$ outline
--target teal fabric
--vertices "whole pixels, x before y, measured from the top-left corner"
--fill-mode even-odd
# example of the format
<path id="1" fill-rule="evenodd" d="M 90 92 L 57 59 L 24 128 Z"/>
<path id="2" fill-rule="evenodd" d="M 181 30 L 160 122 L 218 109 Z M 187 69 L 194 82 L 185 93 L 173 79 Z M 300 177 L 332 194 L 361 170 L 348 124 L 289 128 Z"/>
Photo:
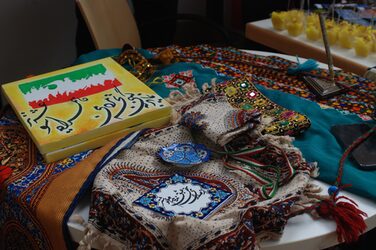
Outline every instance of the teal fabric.
<path id="1" fill-rule="evenodd" d="M 258 86 L 261 92 L 274 102 L 288 109 L 297 111 L 308 116 L 312 124 L 310 128 L 301 135 L 295 138 L 294 145 L 301 150 L 305 159 L 310 162 L 317 161 L 320 169 L 320 174 L 318 179 L 328 183 L 333 184 L 337 176 L 339 161 L 344 151 L 338 143 L 330 131 L 330 129 L 333 125 L 365 123 L 356 115 L 345 114 L 334 109 L 322 109 L 317 103 L 289 94 L 278 91 L 266 89 L 262 86 Z M 351 161 L 348 158 L 344 167 L 344 171 L 342 180 L 342 184 L 353 184 L 348 190 L 360 195 L 376 200 L 376 171 L 367 171 L 361 170 Z M 375 125 L 375 122 L 368 122 Z"/>
<path id="2" fill-rule="evenodd" d="M 217 74 L 214 70 L 209 68 L 205 68 L 198 64 L 194 63 L 190 63 L 180 62 L 182 63 L 177 63 L 166 66 L 161 69 L 156 71 L 150 78 L 146 83 L 149 86 L 162 97 L 164 98 L 168 97 L 171 91 L 178 90 L 184 94 L 185 92 L 184 90 L 177 88 L 166 87 L 166 84 L 152 84 L 155 83 L 161 83 L 162 76 L 172 76 L 170 75 L 188 71 L 192 71 L 192 75 L 194 76 L 194 81 L 196 85 L 199 89 L 202 89 L 203 84 L 207 83 L 210 84 L 214 80 L 216 84 L 228 80 L 231 78 L 222 74 L 221 75 Z M 76 60 L 75 64 L 79 64 L 108 57 L 117 56 L 122 51 L 119 49 L 110 49 L 106 50 L 102 50 L 94 51 L 90 53 L 82 55 Z M 137 50 L 145 57 L 150 59 L 153 55 L 149 51 L 142 49 Z"/>
<path id="3" fill-rule="evenodd" d="M 74 63 L 74 65 L 79 64 L 80 64 L 92 61 L 97 60 L 108 57 L 117 56 L 120 54 L 121 50 L 122 49 L 108 49 L 104 50 L 99 50 L 95 51 L 85 54 L 81 55 Z"/>
<path id="4" fill-rule="evenodd" d="M 232 78 L 222 75 L 218 75 L 214 70 L 209 68 L 205 68 L 198 64 L 192 63 L 181 63 L 177 63 L 167 66 L 162 69 L 157 71 L 151 78 L 146 84 L 150 84 L 149 86 L 157 93 L 164 98 L 168 97 L 171 91 L 175 90 L 179 90 L 181 92 L 185 93 L 184 90 L 177 88 L 168 88 L 163 84 L 158 84 L 154 85 L 150 83 L 157 79 L 167 75 L 167 76 L 181 72 L 189 71 L 191 70 L 194 77 L 194 81 L 197 87 L 201 90 L 204 83 L 210 84 L 213 80 L 218 83 L 228 80 Z"/>
<path id="5" fill-rule="evenodd" d="M 257 86 L 261 92 L 274 102 L 288 109 L 297 111 L 308 116 L 312 123 L 311 127 L 294 141 L 294 145 L 301 150 L 305 159 L 310 162 L 317 162 L 320 169 L 319 179 L 332 185 L 336 179 L 339 161 L 344 150 L 340 146 L 333 135 L 331 134 L 330 129 L 333 125 L 361 123 L 365 123 L 358 116 L 344 113 L 333 109 L 322 109 L 318 104 L 293 95 L 273 90 L 267 89 L 262 86 Z M 353 184 L 348 190 L 360 195 L 376 200 L 376 171 L 366 171 L 358 169 L 354 163 L 347 159 L 345 164 L 342 184 Z M 216 82 L 225 81 L 227 77 L 220 76 L 213 70 L 205 68 L 197 64 L 191 63 L 178 63 L 167 67 L 155 73 L 149 83 L 159 77 L 187 70 L 192 70 L 195 78 L 196 83 L 200 88 L 204 82 L 210 83 L 211 79 L 216 78 Z M 118 55 L 121 50 L 107 50 L 97 51 L 81 56 L 76 63 L 82 63 L 110 56 Z M 168 96 L 169 91 L 174 90 L 163 85 L 155 85 L 151 84 L 150 87 L 163 97 Z M 144 50 L 139 50 L 146 57 L 151 57 L 150 53 Z M 369 122 L 375 124 L 375 122 Z"/>

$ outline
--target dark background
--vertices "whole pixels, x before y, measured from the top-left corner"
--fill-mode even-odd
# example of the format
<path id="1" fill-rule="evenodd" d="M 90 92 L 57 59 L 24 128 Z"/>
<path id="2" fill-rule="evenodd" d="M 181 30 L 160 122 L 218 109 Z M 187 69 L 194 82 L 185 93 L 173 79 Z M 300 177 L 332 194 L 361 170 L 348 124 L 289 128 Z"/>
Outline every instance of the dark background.
<path id="1" fill-rule="evenodd" d="M 179 0 L 134 0 L 133 3 L 135 17 L 140 33 L 143 48 L 148 48 L 164 46 L 175 44 L 184 46 L 205 43 L 221 46 L 232 46 L 245 49 L 255 49 L 272 51 L 273 50 L 246 40 L 244 36 L 245 25 L 247 22 L 264 19 L 269 17 L 271 12 L 275 10 L 287 10 L 288 0 L 264 0 L 260 1 L 244 0 L 233 0 L 230 5 L 231 9 L 229 15 L 231 20 L 229 24 L 224 22 L 225 17 L 224 0 L 205 0 L 205 15 L 198 15 L 194 13 L 190 13 L 193 17 L 187 20 L 181 17 L 178 11 Z M 77 10 L 79 22 L 77 36 L 77 45 L 78 55 L 91 51 L 95 49 L 85 24 L 79 11 Z"/>
<path id="2" fill-rule="evenodd" d="M 219 0 L 205 0 L 205 15 L 198 15 L 194 13 L 186 13 L 191 15 L 190 19 L 182 17 L 178 10 L 179 0 L 133 0 L 134 13 L 141 37 L 142 47 L 146 48 L 159 47 L 174 44 L 185 46 L 206 43 L 221 46 L 233 46 L 238 48 L 269 51 L 274 51 L 274 50 L 247 40 L 244 36 L 245 24 L 249 22 L 269 18 L 272 11 L 283 10 L 300 7 L 300 0 L 263 0 L 259 1 L 251 0 L 233 0 L 229 1 Z M 77 11 L 79 23 L 77 38 L 78 55 L 88 52 L 95 49 L 80 13 Z M 311 9 L 315 3 L 327 3 L 332 1 L 314 0 L 310 0 Z M 225 18 L 230 19 L 230 22 L 225 23 Z M 231 10 L 224 10 L 226 5 Z M 198 1 L 191 0 L 193 4 Z"/>

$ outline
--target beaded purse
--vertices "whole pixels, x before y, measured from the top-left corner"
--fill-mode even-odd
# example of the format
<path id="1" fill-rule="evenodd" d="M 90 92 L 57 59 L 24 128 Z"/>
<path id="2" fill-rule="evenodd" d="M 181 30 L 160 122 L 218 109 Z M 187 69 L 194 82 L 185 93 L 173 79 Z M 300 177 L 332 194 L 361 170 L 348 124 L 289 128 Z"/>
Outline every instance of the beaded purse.
<path id="1" fill-rule="evenodd" d="M 274 103 L 265 96 L 257 89 L 253 83 L 257 83 L 261 79 L 254 77 L 253 78 L 245 77 L 231 80 L 216 86 L 216 92 L 223 94 L 228 98 L 228 102 L 234 107 L 248 111 L 256 109 L 262 113 L 263 118 L 270 118 L 273 120 L 266 125 L 262 133 L 266 134 L 281 135 L 295 135 L 300 133 L 309 128 L 311 124 L 308 117 L 295 111 L 289 110 Z"/>

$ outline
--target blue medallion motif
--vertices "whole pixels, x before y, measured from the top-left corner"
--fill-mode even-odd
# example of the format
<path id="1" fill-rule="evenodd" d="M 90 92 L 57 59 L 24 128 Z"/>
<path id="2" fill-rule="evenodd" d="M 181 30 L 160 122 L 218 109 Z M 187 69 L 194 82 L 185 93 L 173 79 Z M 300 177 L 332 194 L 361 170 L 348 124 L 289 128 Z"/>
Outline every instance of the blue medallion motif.
<path id="1" fill-rule="evenodd" d="M 204 145 L 200 144 L 188 143 L 182 144 L 173 144 L 169 146 L 161 148 L 156 154 L 164 161 L 178 166 L 187 167 L 209 161 L 210 159 L 210 152 Z"/>

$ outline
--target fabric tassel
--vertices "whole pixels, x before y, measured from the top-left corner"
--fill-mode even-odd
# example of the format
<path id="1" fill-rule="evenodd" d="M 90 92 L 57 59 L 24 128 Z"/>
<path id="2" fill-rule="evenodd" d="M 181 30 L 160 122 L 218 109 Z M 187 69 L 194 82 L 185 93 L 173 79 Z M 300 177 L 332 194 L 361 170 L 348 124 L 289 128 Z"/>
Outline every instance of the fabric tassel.
<path id="1" fill-rule="evenodd" d="M 264 199 L 270 199 L 274 197 L 279 188 L 279 185 L 286 181 L 290 180 L 295 174 L 295 170 L 291 164 L 284 150 L 283 150 L 276 146 L 270 146 L 281 152 L 281 154 L 286 162 L 286 168 L 283 168 L 275 166 L 264 164 L 253 158 L 253 156 L 257 155 L 263 152 L 267 149 L 264 145 L 259 147 L 251 148 L 245 148 L 241 150 L 237 151 L 228 152 L 225 146 L 226 152 L 221 152 L 225 154 L 225 156 L 223 159 L 224 166 L 230 169 L 242 172 L 254 179 L 260 184 L 259 192 L 260 196 Z M 230 159 L 235 160 L 234 164 L 229 162 Z M 284 180 L 280 180 L 282 175 L 284 175 Z M 275 179 L 271 178 L 274 174 Z M 241 163 L 240 165 L 236 163 Z"/>
<path id="2" fill-rule="evenodd" d="M 376 126 L 370 130 L 352 143 L 345 151 L 340 159 L 337 177 L 335 185 L 329 187 L 328 191 L 330 198 L 322 200 L 316 208 L 316 210 L 321 217 L 332 219 L 336 222 L 337 227 L 336 229 L 338 242 L 351 243 L 357 241 L 359 237 L 367 228 L 363 217 L 367 217 L 366 213 L 360 210 L 355 202 L 349 198 L 344 196 L 338 196 L 339 191 L 349 185 L 341 185 L 341 182 L 343 173 L 344 163 L 349 153 L 374 132 L 376 128 Z"/>
<path id="3" fill-rule="evenodd" d="M 335 185 L 329 187 L 328 192 L 331 198 L 321 201 L 316 209 L 319 214 L 320 215 L 325 218 L 330 218 L 334 219 L 337 225 L 337 229 L 338 241 L 349 243 L 356 241 L 359 237 L 367 228 L 363 217 L 367 217 L 367 214 L 360 210 L 354 201 L 344 196 L 337 196 L 339 191 L 349 185 L 341 185 L 344 166 L 346 159 L 350 153 L 376 131 L 376 126 L 373 126 L 371 129 L 358 138 L 345 150 L 339 162 L 339 166 Z M 349 202 L 341 201 L 341 200 L 346 200 Z"/>
<path id="4" fill-rule="evenodd" d="M 336 180 L 334 185 L 329 187 L 328 192 L 330 198 L 323 199 L 317 204 L 295 212 L 290 214 L 290 218 L 298 214 L 309 211 L 316 210 L 321 217 L 334 220 L 337 226 L 336 230 L 337 234 L 338 242 L 352 243 L 358 240 L 360 235 L 367 229 L 367 225 L 365 224 L 364 217 L 367 217 L 367 214 L 359 209 L 356 203 L 350 198 L 343 196 L 338 196 L 339 191 L 351 185 L 341 185 L 341 183 L 344 167 L 345 160 L 351 152 L 353 150 L 370 136 L 376 132 L 376 126 L 373 126 L 371 129 L 358 138 L 345 150 L 339 162 L 339 166 Z"/>
<path id="5" fill-rule="evenodd" d="M 318 68 L 318 64 L 316 60 L 310 59 L 301 64 L 298 58 L 298 62 L 297 66 L 293 67 L 289 67 L 287 71 L 287 73 L 292 75 L 296 75 L 303 72 L 308 72 L 314 70 Z"/>
<path id="6" fill-rule="evenodd" d="M 338 242 L 351 243 L 357 241 L 360 235 L 365 231 L 367 227 L 363 217 L 367 217 L 367 214 L 359 209 L 356 203 L 351 199 L 344 196 L 337 196 L 337 192 L 333 193 L 329 199 L 324 200 L 320 202 L 316 210 L 320 216 L 324 218 L 333 219 L 336 223 L 337 227 L 336 229 Z M 347 200 L 347 202 L 342 200 Z"/>

